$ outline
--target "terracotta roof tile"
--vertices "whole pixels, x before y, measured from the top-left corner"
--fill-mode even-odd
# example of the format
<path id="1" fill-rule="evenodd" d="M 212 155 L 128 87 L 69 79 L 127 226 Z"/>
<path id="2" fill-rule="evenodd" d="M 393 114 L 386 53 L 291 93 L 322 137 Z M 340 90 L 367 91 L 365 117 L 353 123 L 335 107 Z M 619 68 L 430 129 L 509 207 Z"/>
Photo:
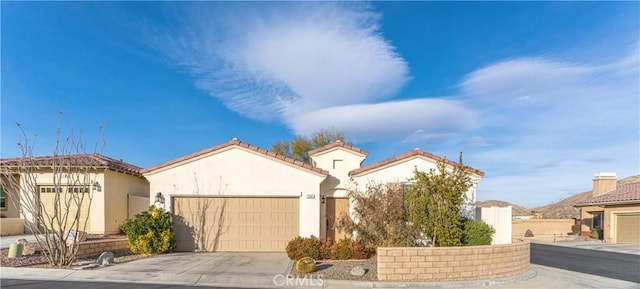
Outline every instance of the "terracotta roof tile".
<path id="1" fill-rule="evenodd" d="M 631 202 L 636 203 L 640 203 L 640 182 L 635 182 L 637 183 L 632 183 L 621 185 L 617 188 L 601 195 L 590 198 L 576 203 L 576 206 L 584 206 L 602 204 L 626 203 Z"/>
<path id="2" fill-rule="evenodd" d="M 366 156 L 368 155 L 368 152 L 359 148 L 352 146 L 354 145 L 347 144 L 339 140 L 337 140 L 337 141 L 318 148 L 308 151 L 308 155 L 310 156 L 335 148 L 339 147 L 347 149 L 359 154 Z"/>
<path id="3" fill-rule="evenodd" d="M 292 158 L 287 157 L 247 143 L 242 142 L 235 138 L 230 141 L 183 156 L 166 162 L 143 169 L 141 173 L 146 173 L 150 172 L 175 164 L 185 161 L 213 152 L 232 146 L 236 146 L 251 150 L 275 159 L 281 160 L 309 171 L 325 175 L 328 175 L 328 172 L 322 169 L 314 167 L 312 165 L 304 163 Z"/>
<path id="4" fill-rule="evenodd" d="M 40 156 L 22 159 L 23 158 L 12 158 L 0 159 L 0 165 L 4 167 L 15 167 L 24 165 L 34 167 L 54 166 L 54 162 L 68 166 L 79 166 L 83 167 L 90 166 L 100 168 L 108 168 L 114 170 L 132 174 L 138 176 L 142 176 L 141 171 L 143 169 L 134 165 L 99 154 L 78 154 L 74 155 L 46 156 Z"/>
<path id="5" fill-rule="evenodd" d="M 457 164 L 457 163 L 433 154 L 423 151 L 419 149 L 412 150 L 412 151 L 395 156 L 372 164 L 353 170 L 349 172 L 349 176 L 353 176 L 357 175 L 389 165 L 393 163 L 397 162 L 417 156 L 421 156 L 429 158 L 438 161 L 445 160 L 446 163 L 453 166 Z M 484 176 L 484 172 L 474 168 L 467 167 L 471 172 L 480 176 Z"/>

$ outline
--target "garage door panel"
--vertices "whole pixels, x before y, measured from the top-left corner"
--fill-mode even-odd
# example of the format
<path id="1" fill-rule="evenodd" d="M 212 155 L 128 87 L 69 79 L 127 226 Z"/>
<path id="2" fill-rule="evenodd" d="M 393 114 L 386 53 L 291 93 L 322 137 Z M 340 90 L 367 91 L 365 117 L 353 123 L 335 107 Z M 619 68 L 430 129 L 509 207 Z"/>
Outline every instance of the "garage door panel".
<path id="1" fill-rule="evenodd" d="M 195 250 L 214 251 L 284 251 L 289 240 L 298 235 L 299 198 L 246 198 L 236 197 L 232 198 L 214 197 L 175 197 L 174 202 L 174 214 L 176 219 L 182 220 L 174 223 L 177 242 L 177 251 L 191 251 Z M 201 209 L 206 208 L 210 210 L 223 207 L 225 208 L 223 222 L 219 223 L 220 208 L 213 213 L 202 214 Z M 203 215 L 205 227 L 200 229 L 198 224 L 202 224 Z M 204 233 L 209 238 L 201 238 Z M 224 230 L 217 229 L 222 225 Z M 209 205 L 203 207 L 203 203 Z"/>
<path id="2" fill-rule="evenodd" d="M 640 214 L 632 214 L 630 215 L 617 215 L 616 243 L 640 243 Z"/>

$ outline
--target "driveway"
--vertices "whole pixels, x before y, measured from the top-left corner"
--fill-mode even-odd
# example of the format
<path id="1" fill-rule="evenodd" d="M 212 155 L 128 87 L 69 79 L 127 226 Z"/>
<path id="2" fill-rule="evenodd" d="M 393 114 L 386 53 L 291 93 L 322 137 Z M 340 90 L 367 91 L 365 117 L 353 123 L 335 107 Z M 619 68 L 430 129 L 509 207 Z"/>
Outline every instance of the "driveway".
<path id="1" fill-rule="evenodd" d="M 96 274 L 105 273 L 121 272 L 121 276 L 126 276 L 132 280 L 144 280 L 153 279 L 159 281 L 190 282 L 203 284 L 244 284 L 273 287 L 273 279 L 280 275 L 287 274 L 292 263 L 285 253 L 220 252 L 210 253 L 200 253 L 184 252 L 159 255 L 94 270 Z"/>
<path id="2" fill-rule="evenodd" d="M 4 249 L 9 248 L 9 247 L 11 243 L 15 243 L 20 239 L 25 239 L 30 243 L 34 242 L 36 241 L 36 237 L 32 234 L 27 234 L 29 235 L 22 235 L 4 236 L 0 237 L 0 249 Z"/>

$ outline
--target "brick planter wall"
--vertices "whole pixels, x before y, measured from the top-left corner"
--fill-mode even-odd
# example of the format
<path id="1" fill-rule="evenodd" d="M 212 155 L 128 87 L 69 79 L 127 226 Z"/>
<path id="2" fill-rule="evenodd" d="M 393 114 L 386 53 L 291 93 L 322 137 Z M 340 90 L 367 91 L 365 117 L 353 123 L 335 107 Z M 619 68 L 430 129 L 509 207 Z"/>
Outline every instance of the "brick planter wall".
<path id="1" fill-rule="evenodd" d="M 381 247 L 377 249 L 377 268 L 378 280 L 383 281 L 460 281 L 499 278 L 517 275 L 530 270 L 530 245 L 527 241 L 513 244 L 499 245 L 452 247 Z"/>
<path id="2" fill-rule="evenodd" d="M 128 239 L 120 239 L 97 241 L 87 242 L 83 242 L 79 244 L 79 248 L 76 257 L 78 258 L 82 258 L 87 256 L 98 255 L 104 252 L 109 251 L 111 252 L 116 251 L 125 250 L 129 249 Z"/>

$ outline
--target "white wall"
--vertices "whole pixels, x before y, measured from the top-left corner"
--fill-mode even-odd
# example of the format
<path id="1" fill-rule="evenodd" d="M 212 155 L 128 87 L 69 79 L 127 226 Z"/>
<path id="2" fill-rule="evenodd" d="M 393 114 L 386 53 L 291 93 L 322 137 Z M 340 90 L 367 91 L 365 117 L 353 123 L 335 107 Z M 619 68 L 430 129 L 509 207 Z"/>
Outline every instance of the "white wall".
<path id="1" fill-rule="evenodd" d="M 216 195 L 239 196 L 282 196 L 299 197 L 300 203 L 300 228 L 299 232 L 301 236 L 320 235 L 320 183 L 327 177 L 319 173 L 312 172 L 294 165 L 257 152 L 236 146 L 230 147 L 144 174 L 150 184 L 150 204 L 153 204 L 155 194 L 160 191 L 165 197 L 165 208 L 171 211 L 171 197 L 179 195 Z M 314 195 L 308 199 L 307 195 Z"/>
<path id="2" fill-rule="evenodd" d="M 501 244 L 510 244 L 512 240 L 512 206 L 503 207 L 499 207 L 493 206 L 491 207 L 479 208 L 476 209 L 476 216 L 477 220 L 481 220 L 490 225 L 495 229 L 495 233 L 492 237 L 492 245 Z"/>

